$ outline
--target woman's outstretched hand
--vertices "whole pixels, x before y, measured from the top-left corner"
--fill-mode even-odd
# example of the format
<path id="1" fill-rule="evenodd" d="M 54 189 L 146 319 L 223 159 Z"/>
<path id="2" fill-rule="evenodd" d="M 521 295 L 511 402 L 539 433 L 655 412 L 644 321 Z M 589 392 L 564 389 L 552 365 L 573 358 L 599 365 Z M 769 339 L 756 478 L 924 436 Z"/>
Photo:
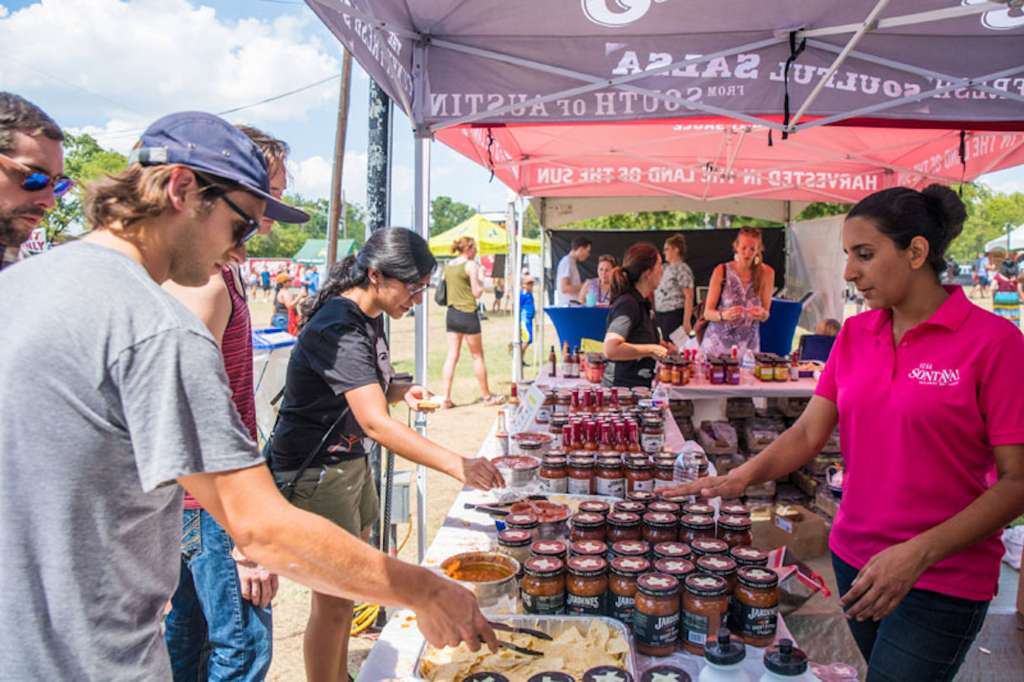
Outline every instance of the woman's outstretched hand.
<path id="1" fill-rule="evenodd" d="M 459 478 L 463 483 L 472 488 L 485 491 L 494 488 L 505 488 L 504 478 L 491 461 L 483 457 L 463 458 L 462 465 L 462 474 Z"/>

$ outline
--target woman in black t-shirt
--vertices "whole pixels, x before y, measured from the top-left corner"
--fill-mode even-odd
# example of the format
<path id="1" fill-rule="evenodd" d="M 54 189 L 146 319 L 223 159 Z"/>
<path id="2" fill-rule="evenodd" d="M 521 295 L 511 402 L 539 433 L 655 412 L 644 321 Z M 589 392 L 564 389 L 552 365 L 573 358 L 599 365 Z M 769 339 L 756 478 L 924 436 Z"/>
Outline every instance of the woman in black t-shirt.
<path id="1" fill-rule="evenodd" d="M 378 499 L 365 457 L 373 440 L 410 460 L 449 475 L 471 487 L 484 490 L 505 485 L 501 476 L 486 458 L 466 458 L 427 439 L 388 415 L 388 405 L 404 398 L 391 383 L 393 372 L 383 331 L 383 314 L 399 319 L 421 300 L 436 262 L 424 240 L 413 232 L 403 228 L 386 228 L 375 232 L 356 256 L 350 256 L 333 267 L 323 288 L 304 310 L 302 328 L 289 362 L 284 398 L 271 444 L 271 467 L 280 482 L 291 480 L 312 450 L 324 442 L 309 467 L 303 471 L 295 487 L 292 502 L 300 508 L 324 516 L 354 534 L 366 536 L 378 516 Z M 307 680 L 336 679 L 339 671 L 346 669 L 353 602 L 314 591 L 304 645 Z M 430 396 L 426 389 L 415 385 L 403 393 L 411 409 Z"/>
<path id="2" fill-rule="evenodd" d="M 657 359 L 665 358 L 671 345 L 661 341 L 650 298 L 660 282 L 662 274 L 662 261 L 658 248 L 647 242 L 640 242 L 627 249 L 622 266 L 614 269 L 611 282 L 612 300 L 607 319 L 604 353 L 608 359 L 603 382 L 606 386 L 651 386 Z"/>

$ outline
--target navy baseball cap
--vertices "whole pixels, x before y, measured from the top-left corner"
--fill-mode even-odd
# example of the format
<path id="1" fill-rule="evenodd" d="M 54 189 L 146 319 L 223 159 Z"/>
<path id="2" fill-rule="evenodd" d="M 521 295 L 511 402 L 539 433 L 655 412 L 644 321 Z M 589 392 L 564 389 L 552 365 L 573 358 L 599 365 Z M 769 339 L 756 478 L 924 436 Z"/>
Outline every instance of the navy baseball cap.
<path id="1" fill-rule="evenodd" d="M 239 184 L 246 190 L 266 200 L 265 217 L 284 223 L 305 223 L 310 219 L 309 215 L 274 198 L 270 193 L 270 180 L 266 161 L 258 146 L 245 134 L 220 117 L 205 112 L 179 112 L 162 117 L 148 127 L 141 137 L 138 145 L 129 155 L 129 164 L 138 163 L 144 166 L 178 164 Z"/>

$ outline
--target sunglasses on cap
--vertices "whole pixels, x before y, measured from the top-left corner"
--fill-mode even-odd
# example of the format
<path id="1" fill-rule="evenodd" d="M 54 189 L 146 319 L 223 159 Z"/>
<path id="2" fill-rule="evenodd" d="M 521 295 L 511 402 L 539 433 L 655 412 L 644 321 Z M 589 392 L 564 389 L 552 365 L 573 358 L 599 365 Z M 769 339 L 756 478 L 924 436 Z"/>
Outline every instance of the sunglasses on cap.
<path id="1" fill-rule="evenodd" d="M 241 218 L 244 224 L 234 226 L 233 238 L 236 247 L 240 248 L 257 234 L 260 228 L 260 222 L 248 214 L 227 196 L 228 189 L 218 185 L 209 178 L 196 173 L 197 180 L 205 193 L 213 198 L 220 199 Z"/>
<path id="2" fill-rule="evenodd" d="M 35 170 L 28 166 L 0 152 L 0 160 L 22 175 L 21 189 L 30 192 L 42 191 L 51 186 L 54 197 L 61 197 L 75 185 L 74 181 L 65 175 L 53 176 L 43 172 Z"/>

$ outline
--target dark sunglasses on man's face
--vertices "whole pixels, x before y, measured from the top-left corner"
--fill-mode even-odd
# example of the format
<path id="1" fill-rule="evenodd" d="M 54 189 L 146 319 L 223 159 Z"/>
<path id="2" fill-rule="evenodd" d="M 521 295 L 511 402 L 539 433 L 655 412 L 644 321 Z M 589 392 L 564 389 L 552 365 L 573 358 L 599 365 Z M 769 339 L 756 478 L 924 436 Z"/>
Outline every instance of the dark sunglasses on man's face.
<path id="1" fill-rule="evenodd" d="M 75 185 L 73 180 L 64 175 L 52 176 L 32 168 L 4 154 L 0 154 L 0 159 L 22 175 L 21 189 L 30 192 L 36 192 L 51 187 L 55 197 L 61 197 Z"/>
<path id="2" fill-rule="evenodd" d="M 258 233 L 260 226 L 260 222 L 249 215 L 223 193 L 218 193 L 218 197 L 224 201 L 242 220 L 244 224 L 236 226 L 233 234 L 233 238 L 237 247 L 241 247 Z"/>

